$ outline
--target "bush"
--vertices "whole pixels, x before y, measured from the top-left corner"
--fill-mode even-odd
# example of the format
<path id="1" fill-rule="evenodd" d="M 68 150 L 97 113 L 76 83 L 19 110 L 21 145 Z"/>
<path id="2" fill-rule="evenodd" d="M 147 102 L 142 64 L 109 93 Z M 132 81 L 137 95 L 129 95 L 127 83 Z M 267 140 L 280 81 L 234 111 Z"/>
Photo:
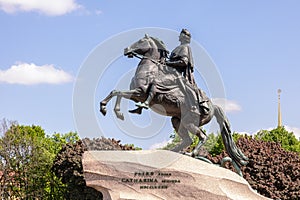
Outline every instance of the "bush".
<path id="1" fill-rule="evenodd" d="M 282 127 L 278 127 L 270 131 L 266 130 L 262 130 L 258 132 L 255 136 L 256 139 L 265 141 L 276 142 L 280 143 L 282 147 L 283 148 L 288 151 L 291 151 L 300 153 L 300 142 L 295 136 L 293 132 L 289 132 L 283 127 L 285 126 L 280 126 Z"/>
<path id="2" fill-rule="evenodd" d="M 236 144 L 249 159 L 249 164 L 241 168 L 244 177 L 248 182 L 252 188 L 262 195 L 273 199 L 292 200 L 296 200 L 300 195 L 300 156 L 295 152 L 291 152 L 287 151 L 281 147 L 280 143 L 258 140 L 250 136 L 246 136 L 239 138 Z M 211 155 L 206 156 L 216 164 L 220 164 L 222 158 L 228 156 L 224 151 L 221 154 L 214 157 Z M 235 172 L 235 170 L 228 162 L 225 167 Z"/>

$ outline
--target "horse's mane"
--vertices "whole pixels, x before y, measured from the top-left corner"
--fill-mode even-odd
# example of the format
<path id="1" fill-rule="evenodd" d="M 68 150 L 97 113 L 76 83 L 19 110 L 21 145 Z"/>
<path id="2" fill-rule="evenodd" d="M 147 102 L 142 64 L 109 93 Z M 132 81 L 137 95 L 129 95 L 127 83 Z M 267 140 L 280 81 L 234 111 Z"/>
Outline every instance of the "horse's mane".
<path id="1" fill-rule="evenodd" d="M 155 43 L 157 45 L 158 49 L 158 50 L 163 52 L 163 56 L 166 57 L 168 57 L 166 56 L 170 53 L 169 52 L 166 47 L 166 46 L 163 41 L 158 38 L 150 37 Z"/>

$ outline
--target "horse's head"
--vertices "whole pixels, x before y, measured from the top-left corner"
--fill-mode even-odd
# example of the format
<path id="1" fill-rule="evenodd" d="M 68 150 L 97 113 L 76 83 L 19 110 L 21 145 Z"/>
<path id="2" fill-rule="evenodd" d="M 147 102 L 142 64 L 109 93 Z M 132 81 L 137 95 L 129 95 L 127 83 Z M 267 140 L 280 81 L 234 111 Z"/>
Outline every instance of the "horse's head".
<path id="1" fill-rule="evenodd" d="M 128 47 L 124 49 L 124 55 L 130 57 L 134 56 L 132 55 L 135 54 L 144 55 L 148 53 L 148 54 L 153 52 L 153 50 L 157 49 L 155 44 L 150 37 L 146 34 L 145 37 L 144 37 L 131 45 Z"/>
<path id="2" fill-rule="evenodd" d="M 160 59 L 162 56 L 165 57 L 167 56 L 168 51 L 167 51 L 163 42 L 146 34 L 143 38 L 134 43 L 128 47 L 124 49 L 124 55 L 129 57 L 133 57 L 134 54 L 144 55 L 145 56 L 153 58 Z"/>

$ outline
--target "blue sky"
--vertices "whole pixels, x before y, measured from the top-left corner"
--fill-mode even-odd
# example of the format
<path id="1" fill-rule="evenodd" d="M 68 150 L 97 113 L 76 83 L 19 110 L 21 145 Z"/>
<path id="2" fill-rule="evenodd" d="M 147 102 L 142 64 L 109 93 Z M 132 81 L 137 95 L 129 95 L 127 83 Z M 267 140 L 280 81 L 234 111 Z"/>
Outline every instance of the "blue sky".
<path id="1" fill-rule="evenodd" d="M 227 100 L 230 104 L 226 109 L 233 131 L 253 133 L 261 129 L 269 129 L 277 126 L 277 89 L 281 89 L 281 105 L 283 125 L 300 136 L 300 110 L 297 105 L 299 101 L 300 47 L 300 3 L 296 1 L 225 1 L 190 1 L 186 3 L 179 1 L 106 1 L 45 0 L 40 3 L 30 0 L 19 2 L 7 0 L 0 0 L 0 24 L 1 28 L 0 47 L 0 118 L 15 120 L 22 124 L 33 124 L 42 126 L 47 133 L 76 131 L 77 126 L 73 116 L 73 92 L 77 76 L 92 52 L 108 40 L 128 31 L 152 27 L 178 32 L 183 28 L 189 29 L 192 34 L 193 41 L 197 42 L 207 53 L 213 61 L 221 77 Z M 158 134 L 149 138 L 143 139 L 125 134 L 117 124 L 110 107 L 107 118 L 102 116 L 97 112 L 98 104 L 127 72 L 133 71 L 138 62 L 137 58 L 130 60 L 120 54 L 112 63 L 106 73 L 114 78 L 104 81 L 100 77 L 95 89 L 94 103 L 96 117 L 106 136 L 121 139 L 123 143 L 132 143 L 147 148 L 154 144 L 167 141 L 172 130 L 168 118 Z M 144 123 L 152 123 L 151 118 L 165 120 L 147 110 L 142 117 L 131 116 L 142 127 Z M 198 85 L 210 94 L 201 76 L 196 76 Z M 99 133 L 80 133 L 81 137 L 96 136 Z M 178 41 L 166 42 L 170 51 Z M 86 124 L 91 123 L 89 119 L 85 119 Z M 137 40 L 144 35 L 140 36 L 132 39 Z M 168 41 L 167 36 L 161 40 Z M 124 64 L 123 71 L 119 69 Z M 135 107 L 130 102 L 129 107 Z"/>

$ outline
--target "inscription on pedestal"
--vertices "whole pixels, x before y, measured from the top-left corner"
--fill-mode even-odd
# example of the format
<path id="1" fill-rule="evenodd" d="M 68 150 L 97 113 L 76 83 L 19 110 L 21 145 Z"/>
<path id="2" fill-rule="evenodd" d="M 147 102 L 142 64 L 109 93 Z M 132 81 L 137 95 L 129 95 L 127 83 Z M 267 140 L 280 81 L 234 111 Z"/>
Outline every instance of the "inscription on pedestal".
<path id="1" fill-rule="evenodd" d="M 134 184 L 138 184 L 140 189 L 167 189 L 173 185 L 176 184 L 180 183 L 180 179 L 176 179 L 176 177 L 172 177 L 172 173 L 171 172 L 153 171 L 137 171 L 132 173 L 132 177 L 126 178 L 121 178 L 121 182 L 127 184 L 133 185 Z"/>

